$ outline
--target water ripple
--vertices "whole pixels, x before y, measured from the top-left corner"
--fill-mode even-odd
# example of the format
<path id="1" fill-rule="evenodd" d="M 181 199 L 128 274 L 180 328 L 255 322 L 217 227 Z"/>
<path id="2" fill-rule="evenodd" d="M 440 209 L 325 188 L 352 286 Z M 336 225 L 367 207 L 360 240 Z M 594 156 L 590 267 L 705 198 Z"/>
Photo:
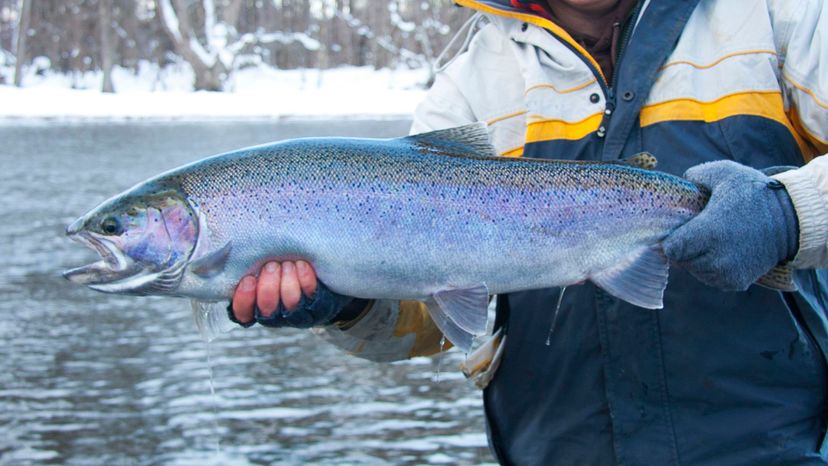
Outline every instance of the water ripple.
<path id="1" fill-rule="evenodd" d="M 419 359 L 392 365 L 371 363 L 345 355 L 305 331 L 260 329 L 238 330 L 210 344 L 215 396 L 211 395 L 206 345 L 197 336 L 186 300 L 102 295 L 69 284 L 59 276 L 62 269 L 96 260 L 94 254 L 62 238 L 63 227 L 102 199 L 158 172 L 212 153 L 298 134 L 386 136 L 405 133 L 408 122 L 362 122 L 346 123 L 328 122 L 186 124 L 42 125 L 0 128 L 0 164 L 0 195 L 5 200 L 0 215 L 0 286 L 4 299 L 0 301 L 0 340 L 0 464 L 123 465 L 175 465 L 328 464 L 333 465 L 478 464 L 492 461 L 486 447 L 480 397 L 453 368 L 461 359 L 455 352 L 443 358 L 439 384 L 433 381 L 437 360 Z"/>

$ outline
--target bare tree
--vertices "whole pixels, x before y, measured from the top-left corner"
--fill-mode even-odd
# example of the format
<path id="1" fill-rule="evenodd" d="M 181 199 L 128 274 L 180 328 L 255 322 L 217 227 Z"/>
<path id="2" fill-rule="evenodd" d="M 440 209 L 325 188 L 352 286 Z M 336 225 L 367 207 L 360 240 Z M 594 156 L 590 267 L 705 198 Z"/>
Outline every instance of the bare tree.
<path id="1" fill-rule="evenodd" d="M 246 66 L 274 66 L 287 69 L 302 68 L 326 69 L 342 65 L 371 66 L 378 68 L 403 66 L 413 68 L 428 67 L 471 12 L 454 6 L 450 0 L 282 0 L 0 0 L 0 47 L 10 52 L 1 60 L 8 67 L 7 80 L 12 81 L 11 63 L 15 62 L 14 81 L 18 86 L 23 79 L 23 71 L 36 61 L 38 72 L 54 71 L 73 75 L 76 86 L 83 86 L 82 73 L 95 70 L 103 71 L 102 89 L 110 89 L 112 68 L 120 66 L 139 71 L 141 63 L 152 62 L 162 69 L 171 63 L 182 60 L 192 65 L 195 89 L 223 90 L 234 71 Z"/>
<path id="2" fill-rule="evenodd" d="M 102 92 L 107 93 L 114 93 L 114 88 L 112 80 L 113 56 L 112 19 L 112 7 L 111 0 L 98 0 L 99 21 L 100 43 L 101 66 L 103 74 L 102 85 Z"/>
<path id="3" fill-rule="evenodd" d="M 364 21 L 358 18 L 350 12 L 343 9 L 337 9 L 334 14 L 351 28 L 357 34 L 363 39 L 371 42 L 375 48 L 374 56 L 380 53 L 388 54 L 396 60 L 412 68 L 423 67 L 430 67 L 434 58 L 435 50 L 429 37 L 425 31 L 415 23 L 403 19 L 399 11 L 399 0 L 391 0 L 387 6 L 388 16 L 384 21 L 377 20 L 378 11 L 371 10 L 368 20 Z M 402 44 L 412 36 L 415 40 L 415 44 L 419 50 L 413 50 Z M 447 26 L 443 28 L 443 34 L 447 34 L 450 30 Z M 430 24 L 429 29 L 434 28 Z"/>
<path id="4" fill-rule="evenodd" d="M 244 33 L 239 32 L 238 24 L 243 0 L 224 0 L 219 7 L 211 0 L 198 0 L 193 11 L 187 11 L 185 0 L 157 0 L 163 27 L 173 43 L 176 50 L 193 68 L 195 75 L 195 88 L 201 90 L 220 91 L 232 72 L 238 56 L 245 50 L 254 45 L 277 43 L 286 44 L 296 44 L 307 51 L 318 51 L 321 43 L 310 35 L 307 18 L 303 18 L 304 30 L 278 31 L 271 32 L 260 29 Z M 196 29 L 194 19 L 198 21 L 199 27 Z M 306 54 L 302 54 L 303 60 L 307 60 Z M 303 5 L 300 10 L 307 10 Z"/>
<path id="5" fill-rule="evenodd" d="M 22 0 L 18 33 L 14 81 L 15 86 L 20 87 L 22 83 L 23 64 L 26 60 L 27 44 L 27 38 L 30 25 L 31 9 L 31 0 Z"/>
<path id="6" fill-rule="evenodd" d="M 223 60 L 220 50 L 211 49 L 220 44 L 223 38 L 217 37 L 221 32 L 223 25 L 226 33 L 226 25 L 215 24 L 215 11 L 212 0 L 204 0 L 200 2 L 204 10 L 204 29 L 202 35 L 206 40 L 206 46 L 201 42 L 191 20 L 191 15 L 185 2 L 180 0 L 158 0 L 157 5 L 160 15 L 161 24 L 174 45 L 176 52 L 190 64 L 195 75 L 194 87 L 198 90 L 220 91 L 229 68 Z"/>

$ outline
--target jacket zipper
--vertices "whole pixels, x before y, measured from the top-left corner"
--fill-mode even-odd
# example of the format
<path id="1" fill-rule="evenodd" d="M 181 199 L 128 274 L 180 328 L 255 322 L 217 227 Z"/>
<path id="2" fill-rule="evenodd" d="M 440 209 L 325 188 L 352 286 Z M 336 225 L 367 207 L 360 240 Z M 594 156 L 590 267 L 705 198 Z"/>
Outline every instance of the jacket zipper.
<path id="1" fill-rule="evenodd" d="M 615 70 L 612 82 L 608 82 L 601 71 L 586 56 L 576 49 L 568 42 L 558 37 L 559 41 L 567 47 L 583 61 L 592 72 L 596 78 L 605 96 L 606 102 L 604 116 L 596 134 L 599 138 L 603 138 L 606 134 L 607 123 L 615 108 L 615 85 L 617 82 L 617 72 L 620 68 L 624 54 L 631 38 L 635 23 L 637 21 L 644 3 L 644 1 L 640 0 L 632 11 L 623 30 L 616 59 Z"/>
<path id="2" fill-rule="evenodd" d="M 608 125 L 608 121 L 615 109 L 615 93 L 617 81 L 623 58 L 634 29 L 635 24 L 638 20 L 644 1 L 639 0 L 627 19 L 627 23 L 623 28 L 616 57 L 613 73 L 613 78 L 611 82 L 607 82 L 602 73 L 596 73 L 602 85 L 606 98 L 606 106 L 603 119 L 596 133 L 599 138 L 603 138 L 606 134 L 606 129 Z M 587 60 L 584 60 L 595 73 L 594 65 Z"/>
<path id="3" fill-rule="evenodd" d="M 643 7 L 644 1 L 640 0 L 633 9 L 628 18 L 627 23 L 622 31 L 622 34 L 619 43 L 619 47 L 617 55 L 615 69 L 619 69 L 625 52 L 630 40 L 636 23 Z M 610 87 L 614 87 L 618 73 L 613 73 L 613 82 Z"/>

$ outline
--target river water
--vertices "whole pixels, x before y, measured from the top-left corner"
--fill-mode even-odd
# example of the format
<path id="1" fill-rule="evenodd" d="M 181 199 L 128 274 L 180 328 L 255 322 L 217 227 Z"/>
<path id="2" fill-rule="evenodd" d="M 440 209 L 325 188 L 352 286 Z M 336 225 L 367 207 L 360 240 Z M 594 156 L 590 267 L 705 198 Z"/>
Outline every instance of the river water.
<path id="1" fill-rule="evenodd" d="M 134 123 L 4 123 L 0 128 L 0 323 L 0 464 L 132 465 L 359 464 L 479 464 L 493 461 L 486 447 L 480 394 L 455 370 L 462 356 L 453 350 L 441 360 L 424 358 L 393 364 L 377 364 L 347 356 L 306 331 L 287 329 L 272 331 L 258 327 L 234 331 L 212 342 L 209 347 L 198 337 L 187 301 L 169 298 L 143 298 L 106 295 L 72 285 L 60 277 L 61 270 L 93 261 L 96 254 L 64 238 L 63 229 L 69 222 L 104 199 L 158 172 L 222 151 L 291 137 L 336 135 L 386 137 L 405 134 L 409 121 L 179 122 Z M 211 365 L 215 396 L 210 391 Z M 438 363 L 443 369 L 435 382 Z"/>

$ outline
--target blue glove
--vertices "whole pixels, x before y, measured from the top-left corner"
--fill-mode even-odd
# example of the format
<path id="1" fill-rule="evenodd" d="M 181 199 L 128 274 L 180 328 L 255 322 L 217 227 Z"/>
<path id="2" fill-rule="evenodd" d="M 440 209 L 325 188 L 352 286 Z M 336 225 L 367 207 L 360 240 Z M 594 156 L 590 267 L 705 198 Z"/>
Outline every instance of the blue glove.
<path id="1" fill-rule="evenodd" d="M 691 167 L 684 175 L 687 179 L 708 189 L 711 193 L 710 199 L 701 213 L 671 233 L 663 242 L 665 254 L 673 262 L 689 271 L 692 275 L 704 283 L 724 290 L 743 291 L 778 264 L 794 257 L 798 248 L 798 221 L 789 195 L 780 182 L 755 169 L 730 161 L 717 161 Z"/>
<path id="2" fill-rule="evenodd" d="M 264 326 L 277 328 L 282 327 L 307 328 L 322 325 L 327 325 L 336 321 L 345 321 L 355 319 L 366 307 L 369 301 L 341 295 L 332 291 L 321 282 L 317 282 L 317 288 L 312 298 L 308 298 L 303 294 L 295 309 L 288 311 L 280 301 L 278 308 L 269 316 L 265 318 L 257 306 L 254 311 L 255 320 L 245 323 L 239 322 L 235 317 L 232 307 L 232 302 L 227 306 L 228 316 L 231 321 L 247 328 L 257 323 Z"/>

